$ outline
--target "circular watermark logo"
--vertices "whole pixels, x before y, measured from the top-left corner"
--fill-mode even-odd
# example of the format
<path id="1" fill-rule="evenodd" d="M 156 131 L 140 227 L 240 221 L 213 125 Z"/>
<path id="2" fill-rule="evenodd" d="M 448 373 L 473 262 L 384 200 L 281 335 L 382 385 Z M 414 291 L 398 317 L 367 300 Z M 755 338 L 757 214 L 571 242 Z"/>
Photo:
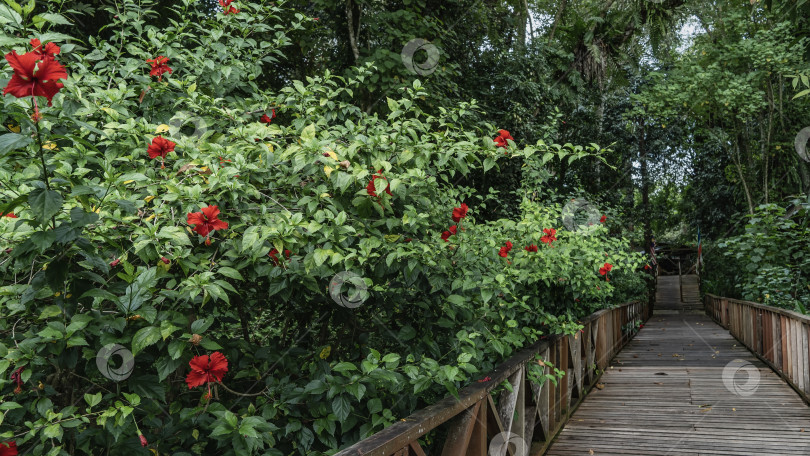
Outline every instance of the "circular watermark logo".
<path id="1" fill-rule="evenodd" d="M 801 158 L 805 161 L 810 162 L 810 156 L 807 151 L 807 144 L 810 137 L 810 127 L 806 127 L 799 132 L 796 137 L 794 143 L 795 149 L 800 158 Z"/>
<path id="2" fill-rule="evenodd" d="M 581 198 L 573 198 L 563 207 L 561 215 L 563 224 L 569 231 L 586 230 L 591 229 L 600 223 L 601 213 L 596 207 L 586 200 Z"/>
<path id="3" fill-rule="evenodd" d="M 422 76 L 426 76 L 432 74 L 435 70 L 438 64 L 440 54 L 437 47 L 424 39 L 416 38 L 409 41 L 403 48 L 401 54 L 402 62 L 410 72 Z M 425 51 L 427 57 L 425 61 L 421 63 L 414 62 L 414 56 L 421 50 Z"/>
<path id="4" fill-rule="evenodd" d="M 527 456 L 529 448 L 525 440 L 518 435 L 511 432 L 501 432 L 494 437 L 489 445 L 488 456 L 507 456 L 511 454 L 513 456 Z M 508 450 L 511 445 L 513 451 L 510 453 Z"/>
<path id="5" fill-rule="evenodd" d="M 760 379 L 760 370 L 748 361 L 740 359 L 734 359 L 723 368 L 722 379 L 727 390 L 737 395 L 744 397 L 752 396 L 756 391 L 758 387 Z"/>
<path id="6" fill-rule="evenodd" d="M 112 343 L 106 345 L 99 350 L 96 357 L 96 363 L 98 368 L 102 375 L 111 380 L 118 382 L 126 379 L 130 377 L 133 371 L 134 365 L 134 357 L 131 351 L 119 344 Z M 111 358 L 118 355 L 121 359 L 121 363 L 119 367 L 113 367 L 110 362 Z"/>
<path id="7" fill-rule="evenodd" d="M 185 135 L 195 139 L 201 139 L 209 129 L 210 126 L 205 119 L 189 111 L 178 111 L 168 122 L 170 136 L 176 137 L 181 133 L 185 134 L 189 129 L 193 129 L 192 133 Z"/>
<path id="8" fill-rule="evenodd" d="M 369 297 L 368 288 L 362 277 L 350 271 L 344 271 L 336 274 L 331 280 L 329 286 L 329 294 L 336 303 L 347 308 L 356 308 L 363 304 Z M 348 289 L 349 293 L 344 293 L 344 286 Z"/>

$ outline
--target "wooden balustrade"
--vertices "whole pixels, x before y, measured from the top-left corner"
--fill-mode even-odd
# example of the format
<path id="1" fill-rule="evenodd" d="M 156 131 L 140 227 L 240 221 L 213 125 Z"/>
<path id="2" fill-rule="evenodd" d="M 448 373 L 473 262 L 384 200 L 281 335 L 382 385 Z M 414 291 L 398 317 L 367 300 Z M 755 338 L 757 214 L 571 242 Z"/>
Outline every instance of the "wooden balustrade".
<path id="1" fill-rule="evenodd" d="M 739 300 L 707 294 L 704 297 L 704 304 L 707 314 L 720 325 L 729 330 L 732 335 L 787 381 L 802 397 L 806 402 L 810 403 L 810 349 L 807 342 L 810 337 L 810 317 L 799 313 L 753 302 Z"/>
<path id="2" fill-rule="evenodd" d="M 608 363 L 635 334 L 635 321 L 646 322 L 651 313 L 651 303 L 634 302 L 611 309 L 601 310 L 582 320 L 583 331 L 574 335 L 557 335 L 541 341 L 517 353 L 486 375 L 492 379 L 484 383 L 474 383 L 462 389 L 457 398 L 450 396 L 417 412 L 362 441 L 340 451 L 336 456 L 395 456 L 425 455 L 419 440 L 435 429 L 434 442 L 440 442 L 441 456 L 479 455 L 518 456 L 542 454 L 576 407 L 595 384 Z M 564 377 L 555 384 L 547 380 L 540 386 L 527 377 L 527 364 L 535 362 L 538 353 L 544 362 L 546 375 L 553 372 L 549 364 L 565 372 Z M 506 379 L 513 388 L 501 391 L 497 399 L 491 394 Z"/>

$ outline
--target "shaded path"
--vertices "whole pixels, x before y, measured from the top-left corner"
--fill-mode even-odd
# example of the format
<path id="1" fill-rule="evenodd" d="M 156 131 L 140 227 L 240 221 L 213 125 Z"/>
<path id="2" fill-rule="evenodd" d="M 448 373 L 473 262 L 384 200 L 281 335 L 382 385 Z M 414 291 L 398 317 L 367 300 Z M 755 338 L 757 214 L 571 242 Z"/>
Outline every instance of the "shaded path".
<path id="1" fill-rule="evenodd" d="M 634 339 L 614 359 L 600 381 L 601 389 L 595 389 L 587 396 L 546 454 L 555 456 L 572 455 L 775 455 L 810 455 L 810 409 L 786 383 L 724 330 L 703 313 L 695 276 L 684 276 L 684 303 L 680 302 L 679 276 L 661 276 L 654 314 Z"/>

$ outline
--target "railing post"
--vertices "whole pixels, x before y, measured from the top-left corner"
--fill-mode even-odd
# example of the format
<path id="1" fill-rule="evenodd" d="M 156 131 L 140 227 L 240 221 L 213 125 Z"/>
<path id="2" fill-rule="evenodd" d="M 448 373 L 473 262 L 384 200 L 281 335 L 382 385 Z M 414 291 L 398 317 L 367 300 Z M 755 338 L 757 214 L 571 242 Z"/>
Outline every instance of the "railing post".
<path id="1" fill-rule="evenodd" d="M 680 301 L 683 302 L 683 288 L 681 266 L 681 262 L 680 257 L 678 261 L 679 271 L 679 285 Z"/>

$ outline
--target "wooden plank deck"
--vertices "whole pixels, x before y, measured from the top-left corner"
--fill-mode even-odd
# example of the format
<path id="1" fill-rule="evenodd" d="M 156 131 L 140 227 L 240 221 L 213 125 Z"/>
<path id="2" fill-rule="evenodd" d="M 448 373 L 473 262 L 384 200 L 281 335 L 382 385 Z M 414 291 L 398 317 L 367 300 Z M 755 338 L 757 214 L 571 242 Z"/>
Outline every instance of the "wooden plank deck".
<path id="1" fill-rule="evenodd" d="M 684 276 L 684 302 L 680 302 L 679 276 L 660 276 L 654 316 L 612 362 L 599 382 L 603 389 L 594 389 L 585 399 L 547 452 L 548 456 L 591 455 L 740 455 L 810 455 L 810 409 L 782 379 L 703 313 L 695 276 Z"/>

